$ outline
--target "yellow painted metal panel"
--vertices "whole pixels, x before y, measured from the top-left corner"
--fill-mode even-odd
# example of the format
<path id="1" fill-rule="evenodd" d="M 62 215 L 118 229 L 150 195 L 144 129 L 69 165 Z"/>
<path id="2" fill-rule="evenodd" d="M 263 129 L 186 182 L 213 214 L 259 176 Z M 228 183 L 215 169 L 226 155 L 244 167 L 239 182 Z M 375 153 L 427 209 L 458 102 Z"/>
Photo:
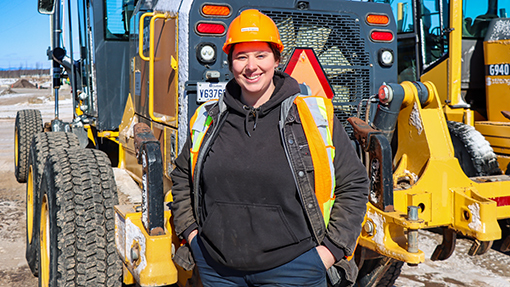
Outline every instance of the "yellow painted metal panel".
<path id="1" fill-rule="evenodd" d="M 432 196 L 431 192 L 423 191 L 421 192 L 411 193 L 407 193 L 407 201 L 406 206 L 416 206 L 420 207 L 419 214 L 419 218 L 425 220 L 425 222 L 429 222 L 433 220 L 433 215 Z"/>
<path id="2" fill-rule="evenodd" d="M 422 263 L 425 259 L 424 253 L 420 250 L 416 253 L 411 253 L 407 251 L 407 239 L 404 228 L 417 229 L 424 228 L 423 221 L 412 222 L 406 220 L 406 214 L 398 212 L 384 212 L 376 208 L 371 203 L 367 203 L 367 213 L 363 225 L 364 227 L 359 239 L 359 244 L 365 247 L 375 251 L 383 255 L 398 259 L 398 260 L 414 264 Z M 370 227 L 366 228 L 368 224 Z M 367 230 L 371 230 L 369 233 Z"/>
<path id="3" fill-rule="evenodd" d="M 484 42 L 484 55 L 486 68 L 489 72 L 486 76 L 486 88 L 487 116 L 490 121 L 496 121 L 509 122 L 510 120 L 504 117 L 501 113 L 501 111 L 510 111 L 510 77 L 508 73 L 508 65 L 501 65 L 504 64 L 510 64 L 510 40 L 499 40 L 497 41 L 490 41 Z M 499 71 L 498 67 L 501 67 L 503 71 Z M 491 70 L 494 73 L 491 76 Z M 491 67 L 491 65 L 497 65 Z M 505 72 L 504 67 L 507 71 Z"/>
<path id="4" fill-rule="evenodd" d="M 414 103 L 403 108 L 399 116 L 398 134 L 399 144 L 395 159 L 397 164 L 394 174 L 394 202 L 395 212 L 405 213 L 410 205 L 419 206 L 421 210 L 419 216 L 425 227 L 447 226 L 459 232 L 484 241 L 498 239 L 501 232 L 497 223 L 497 218 L 510 218 L 509 208 L 504 206 L 496 207 L 496 203 L 489 198 L 510 197 L 510 177 L 504 176 L 492 176 L 485 179 L 475 178 L 468 178 L 462 170 L 458 161 L 454 156 L 453 149 L 444 114 L 440 104 L 438 95 L 434 93 L 434 98 L 428 105 L 421 107 L 418 103 L 418 96 L 414 94 Z M 383 213 L 383 218 L 390 220 Z M 435 93 L 434 88 L 428 91 Z M 410 92 L 415 93 L 411 88 Z"/>
<path id="5" fill-rule="evenodd" d="M 503 138 L 499 137 L 485 136 L 486 139 L 490 144 L 493 148 L 496 147 L 502 147 L 500 148 L 510 147 L 510 138 Z"/>
<path id="6" fill-rule="evenodd" d="M 475 124 L 475 128 L 483 135 L 509 138 L 510 136 L 510 123 L 506 122 L 496 122 L 492 121 L 490 122 L 486 121 L 482 121 L 480 122 L 476 122 Z"/>
<path id="7" fill-rule="evenodd" d="M 510 205 L 508 206 L 501 206 L 497 207 L 497 219 L 499 220 L 504 219 L 508 219 L 510 216 Z"/>
<path id="8" fill-rule="evenodd" d="M 487 199 L 479 195 L 474 188 L 451 188 L 455 198 L 454 205 L 454 221 L 455 229 L 468 236 L 476 238 L 481 241 L 487 241 L 496 240 L 501 238 L 501 230 L 497 221 L 496 202 Z"/>
<path id="9" fill-rule="evenodd" d="M 503 173 L 506 173 L 508 168 L 508 166 L 510 163 L 510 156 L 506 155 L 502 155 L 498 154 L 497 157 L 500 169 L 501 169 Z M 510 149 L 506 151 L 510 154 Z"/>
<path id="10" fill-rule="evenodd" d="M 504 122 L 491 122 L 486 121 L 482 122 L 476 122 L 475 127 L 485 138 L 489 142 L 496 153 L 510 155 L 510 123 Z M 508 161 L 504 161 L 502 166 L 500 163 L 501 170 L 506 170 L 506 166 L 509 164 L 503 164 Z"/>
<path id="11" fill-rule="evenodd" d="M 462 44 L 462 1 L 450 1 L 449 19 L 450 19 L 449 27 L 451 32 L 448 34 L 449 40 L 448 86 L 448 93 L 451 105 L 457 105 L 465 102 L 461 99 L 461 78 Z"/>
<path id="12" fill-rule="evenodd" d="M 448 106 L 444 106 L 444 108 L 445 116 L 448 121 L 463 122 L 464 122 L 464 109 L 453 109 Z"/>
<path id="13" fill-rule="evenodd" d="M 421 76 L 420 80 L 423 82 L 428 81 L 434 83 L 438 93 L 441 105 L 445 105 L 446 101 L 450 99 L 448 96 L 448 64 L 449 60 L 445 60 Z"/>
<path id="14" fill-rule="evenodd" d="M 174 248 L 172 241 L 172 230 L 166 225 L 166 235 L 151 236 L 147 233 L 141 219 L 142 213 L 136 212 L 133 206 L 127 205 L 115 206 L 116 218 L 116 228 L 115 226 L 117 250 L 126 267 L 140 286 L 157 286 L 170 285 L 176 283 L 178 279 L 178 272 L 172 260 Z M 165 218 L 170 218 L 170 212 L 168 209 L 165 213 Z"/>
<path id="15" fill-rule="evenodd" d="M 178 94 L 178 88 L 177 81 L 178 69 L 175 59 L 178 59 L 178 53 L 177 49 L 178 45 L 178 29 L 177 16 L 166 13 L 153 12 L 143 14 L 140 19 L 139 38 L 139 49 L 138 53 L 141 60 L 149 62 L 149 82 L 148 101 L 149 99 L 148 112 L 149 116 L 152 121 L 168 124 L 177 127 L 177 121 L 178 106 L 176 101 Z M 171 104 L 165 102 L 165 95 L 161 94 L 161 88 L 159 92 L 160 96 L 156 101 L 155 92 L 156 78 L 158 78 L 158 83 L 168 80 L 170 76 L 169 89 L 165 93 L 174 97 L 170 102 Z M 145 17 L 150 17 L 149 36 L 149 56 L 144 55 L 143 46 L 143 41 L 144 21 Z M 160 48 L 156 47 L 156 41 L 160 42 L 155 35 L 163 31 L 165 26 L 168 26 L 164 33 L 168 33 L 172 36 L 168 37 L 165 34 L 166 43 Z M 155 101 L 159 105 L 168 107 L 164 113 L 168 114 L 161 114 L 156 111 L 160 107 L 155 107 Z M 165 25 L 161 26 L 162 22 L 158 23 L 158 33 L 156 33 L 156 21 L 161 18 Z M 161 72 L 163 68 L 165 71 L 156 75 L 156 66 L 158 66 L 158 72 Z M 166 51 L 169 46 L 173 46 L 170 52 Z M 173 70 L 170 74 L 167 68 L 172 68 Z M 167 56 L 171 61 L 165 60 Z M 164 54 L 156 54 L 161 51 Z M 167 41 L 173 39 L 176 41 Z M 163 62 L 163 66 L 159 65 Z"/>
<path id="16" fill-rule="evenodd" d="M 133 276 L 130 272 L 126 267 L 127 266 L 123 265 L 123 283 L 127 285 L 135 284 L 136 282 Z"/>
<path id="17" fill-rule="evenodd" d="M 492 147 L 495 153 L 499 154 L 510 155 L 510 148 L 504 148 L 496 147 Z"/>

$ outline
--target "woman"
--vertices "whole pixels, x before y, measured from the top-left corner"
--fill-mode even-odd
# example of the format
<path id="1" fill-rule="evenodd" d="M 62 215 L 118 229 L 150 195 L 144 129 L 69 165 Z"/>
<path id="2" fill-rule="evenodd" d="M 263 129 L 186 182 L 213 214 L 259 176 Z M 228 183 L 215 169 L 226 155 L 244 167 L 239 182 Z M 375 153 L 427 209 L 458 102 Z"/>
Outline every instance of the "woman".
<path id="1" fill-rule="evenodd" d="M 172 207 L 176 233 L 182 238 L 187 240 L 204 286 L 326 286 L 326 271 L 334 264 L 352 255 L 365 213 L 368 189 L 368 181 L 365 170 L 357 156 L 341 124 L 335 118 L 332 132 L 333 156 L 331 162 L 333 172 L 330 178 L 336 199 L 330 200 L 331 208 L 325 208 L 318 202 L 316 188 L 322 177 L 314 173 L 315 158 L 311 155 L 312 144 L 307 141 L 308 129 L 303 129 L 301 112 L 292 101 L 300 91 L 300 85 L 286 74 L 276 71 L 283 48 L 276 25 L 270 18 L 256 10 L 244 10 L 230 25 L 223 51 L 228 54 L 229 67 L 235 78 L 227 84 L 225 93 L 218 103 L 207 103 L 198 109 L 190 124 L 191 132 L 172 173 L 174 201 Z M 185 261 L 187 248 L 180 247 L 174 260 L 184 268 L 191 268 L 193 264 Z"/>

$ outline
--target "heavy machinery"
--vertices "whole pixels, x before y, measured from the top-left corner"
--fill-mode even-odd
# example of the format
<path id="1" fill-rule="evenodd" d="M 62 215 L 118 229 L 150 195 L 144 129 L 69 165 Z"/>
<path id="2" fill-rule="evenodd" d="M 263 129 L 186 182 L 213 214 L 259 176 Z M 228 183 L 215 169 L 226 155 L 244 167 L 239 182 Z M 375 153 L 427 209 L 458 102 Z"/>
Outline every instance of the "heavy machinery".
<path id="1" fill-rule="evenodd" d="M 391 4 L 397 26 L 398 52 L 398 76 L 400 85 L 389 83 L 381 87 L 379 97 L 389 110 L 399 112 L 396 131 L 392 139 L 394 170 L 393 176 L 395 208 L 402 209 L 408 206 L 419 206 L 419 217 L 427 227 L 443 227 L 443 243 L 437 247 L 431 260 L 445 260 L 453 253 L 457 233 L 474 239 L 469 255 L 482 254 L 491 247 L 493 241 L 502 238 L 501 251 L 508 251 L 510 242 L 508 237 L 508 199 L 509 149 L 508 132 L 509 124 L 508 58 L 507 45 L 510 38 L 509 21 L 506 12 L 510 7 L 510 2 L 494 0 L 483 1 L 399 0 L 395 1 L 374 1 Z M 409 81 L 419 81 L 435 93 L 433 101 L 420 97 L 421 101 L 408 101 Z M 451 162 L 453 154 L 461 166 Z M 395 94 L 399 95 L 397 104 L 392 103 Z M 423 92 L 423 88 L 417 88 L 418 95 Z M 433 82 L 434 88 L 428 87 Z"/>
<path id="2" fill-rule="evenodd" d="M 398 34 L 399 80 L 420 81 L 432 81 L 438 90 L 447 120 L 458 122 L 475 127 L 491 145 L 501 168 L 505 172 L 510 161 L 508 146 L 507 128 L 509 105 L 507 98 L 508 88 L 506 77 L 508 73 L 505 45 L 510 38 L 509 25 L 506 12 L 510 7 L 509 1 L 488 0 L 484 1 L 413 1 L 377 1 L 391 4 L 396 17 Z M 498 172 L 497 164 L 482 164 L 463 161 L 461 165 L 468 175 L 487 175 Z M 450 124 L 451 131 L 457 138 L 464 130 L 461 124 Z"/>
<path id="3" fill-rule="evenodd" d="M 510 197 L 508 178 L 503 175 L 467 178 L 456 158 L 444 114 L 442 95 L 431 82 L 398 82 L 396 31 L 400 22 L 394 21 L 390 4 L 336 0 L 324 1 L 254 1 L 250 0 L 210 1 L 144 0 L 67 1 L 39 0 L 39 12 L 51 15 L 52 46 L 47 52 L 53 63 L 53 83 L 56 107 L 54 121 L 43 125 L 38 111 L 26 110 L 19 113 L 16 122 L 16 176 L 19 182 L 27 182 L 27 260 L 32 271 L 39 278 L 40 286 L 119 286 L 123 283 L 143 286 L 200 285 L 196 272 L 185 270 L 173 263 L 172 257 L 183 244 L 172 231 L 170 171 L 188 133 L 188 121 L 199 104 L 222 93 L 226 83 L 231 78 L 226 57 L 221 51 L 228 25 L 243 9 L 256 8 L 272 18 L 278 26 L 285 47 L 280 67 L 311 87 L 312 94 L 321 94 L 332 99 L 336 114 L 352 138 L 371 178 L 370 201 L 355 257 L 359 270 L 357 282 L 360 286 L 392 286 L 404 262 L 414 265 L 424 261 L 424 253 L 418 249 L 417 230 L 430 227 L 447 226 L 444 243 L 438 247 L 436 258 L 443 259 L 452 253 L 456 231 L 476 239 L 472 253 L 484 253 L 491 241 L 502 237 L 496 219 L 508 218 L 506 206 L 497 205 L 493 199 Z M 59 120 L 58 105 L 59 86 L 63 77 L 70 77 L 75 118 L 69 123 Z M 115 166 L 115 174 L 125 172 L 139 184 L 139 198 L 125 195 L 122 179 L 116 182 L 111 166 Z M 67 44 L 62 41 L 63 22 L 67 32 Z"/>

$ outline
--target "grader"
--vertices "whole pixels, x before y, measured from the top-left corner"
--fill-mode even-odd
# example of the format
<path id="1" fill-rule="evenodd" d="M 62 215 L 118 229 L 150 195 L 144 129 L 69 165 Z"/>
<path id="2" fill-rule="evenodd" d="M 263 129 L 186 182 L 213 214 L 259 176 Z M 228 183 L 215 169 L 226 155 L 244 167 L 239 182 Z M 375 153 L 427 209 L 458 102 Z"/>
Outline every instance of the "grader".
<path id="1" fill-rule="evenodd" d="M 15 172 L 18 182 L 27 182 L 27 261 L 40 286 L 115 286 L 135 284 L 141 286 L 201 286 L 197 270 L 185 270 L 171 261 L 175 251 L 185 243 L 173 232 L 170 172 L 189 132 L 188 121 L 199 104 L 221 95 L 231 77 L 226 56 L 221 51 L 228 25 L 242 10 L 255 8 L 272 18 L 277 25 L 285 48 L 279 68 L 308 85 L 312 94 L 331 98 L 335 107 L 335 114 L 343 124 L 367 169 L 371 182 L 369 203 L 354 260 L 357 266 L 357 278 L 345 278 L 361 286 L 393 286 L 403 263 L 415 265 L 425 261 L 425 255 L 418 247 L 418 229 L 444 226 L 444 242 L 437 247 L 432 259 L 445 260 L 453 251 L 457 232 L 473 239 L 471 254 L 482 254 L 502 235 L 497 221 L 510 217 L 506 202 L 510 195 L 510 177 L 500 174 L 494 155 L 486 162 L 497 165 L 491 174 L 469 174 L 460 164 L 479 160 L 468 152 L 458 156 L 455 134 L 449 132 L 449 112 L 455 105 L 445 105 L 444 92 L 435 81 L 400 81 L 402 60 L 400 29 L 405 6 L 400 5 L 394 18 L 391 3 L 380 3 L 336 0 L 322 1 L 283 0 L 279 1 L 143 0 L 68 1 L 38 0 L 38 11 L 51 17 L 52 46 L 47 50 L 53 64 L 53 91 L 55 98 L 55 119 L 43 124 L 38 110 L 23 110 L 17 114 L 15 129 Z M 72 88 L 74 115 L 72 122 L 61 121 L 58 111 L 59 88 L 63 77 L 69 77 Z M 137 182 L 135 194 L 126 190 L 126 180 Z M 460 29 L 441 32 L 450 37 L 458 37 Z M 63 25 L 68 34 L 66 43 L 61 42 Z M 471 110 L 463 107 L 462 114 L 472 115 Z M 460 13 L 453 8 L 449 13 Z"/>

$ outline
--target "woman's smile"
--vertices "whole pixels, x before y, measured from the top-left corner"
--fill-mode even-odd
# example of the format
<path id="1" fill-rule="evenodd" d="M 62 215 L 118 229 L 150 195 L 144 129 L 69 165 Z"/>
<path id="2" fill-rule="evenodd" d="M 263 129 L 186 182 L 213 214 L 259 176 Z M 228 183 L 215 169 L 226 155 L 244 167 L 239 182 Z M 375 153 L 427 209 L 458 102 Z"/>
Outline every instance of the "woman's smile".
<path id="1" fill-rule="evenodd" d="M 274 55 L 268 43 L 264 42 L 248 42 L 236 44 L 233 49 L 232 70 L 234 77 L 241 88 L 242 92 L 242 98 L 245 103 L 251 106 L 258 107 L 267 101 L 271 96 L 274 89 L 273 77 L 275 68 L 277 67 L 279 62 L 275 60 Z"/>

